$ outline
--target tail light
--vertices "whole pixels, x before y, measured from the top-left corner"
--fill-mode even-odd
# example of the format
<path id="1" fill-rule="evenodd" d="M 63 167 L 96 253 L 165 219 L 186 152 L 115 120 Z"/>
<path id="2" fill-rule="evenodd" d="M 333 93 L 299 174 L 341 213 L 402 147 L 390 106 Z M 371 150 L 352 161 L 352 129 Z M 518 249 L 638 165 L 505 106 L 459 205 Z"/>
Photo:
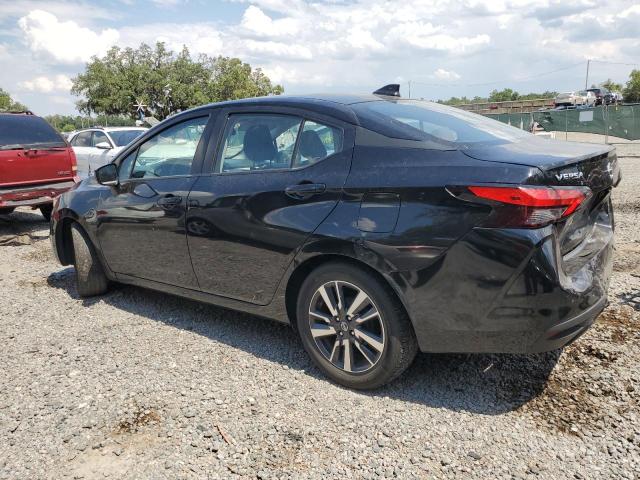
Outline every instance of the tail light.
<path id="1" fill-rule="evenodd" d="M 531 228 L 543 226 L 557 221 L 572 214 L 591 194 L 591 190 L 587 187 L 548 187 L 526 186 L 468 186 L 468 191 L 473 195 L 466 200 L 473 200 L 473 197 L 491 202 L 494 209 L 490 223 L 494 226 L 519 227 Z"/>

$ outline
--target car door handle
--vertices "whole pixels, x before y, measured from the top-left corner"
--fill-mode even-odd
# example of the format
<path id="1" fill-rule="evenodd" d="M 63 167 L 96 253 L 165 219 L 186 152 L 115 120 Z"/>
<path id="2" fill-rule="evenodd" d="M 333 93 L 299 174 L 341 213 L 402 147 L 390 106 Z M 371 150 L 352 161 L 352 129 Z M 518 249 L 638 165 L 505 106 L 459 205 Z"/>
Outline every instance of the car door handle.
<path id="1" fill-rule="evenodd" d="M 169 194 L 161 198 L 157 201 L 158 206 L 169 207 L 173 207 L 179 205 L 182 201 L 182 197 Z"/>
<path id="2" fill-rule="evenodd" d="M 289 186 L 285 188 L 285 194 L 290 197 L 296 199 L 306 199 L 318 194 L 324 193 L 326 190 L 326 184 L 306 183 L 301 183 L 295 185 Z"/>

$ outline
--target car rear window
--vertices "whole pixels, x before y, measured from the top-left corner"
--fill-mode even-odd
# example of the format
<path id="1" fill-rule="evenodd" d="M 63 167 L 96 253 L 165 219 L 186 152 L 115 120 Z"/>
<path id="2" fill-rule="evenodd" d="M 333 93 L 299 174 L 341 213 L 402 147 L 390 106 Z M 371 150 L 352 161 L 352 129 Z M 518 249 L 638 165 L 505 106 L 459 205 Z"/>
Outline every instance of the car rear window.
<path id="1" fill-rule="evenodd" d="M 119 130 L 117 131 L 110 131 L 109 134 L 115 143 L 117 147 L 125 146 L 129 144 L 144 132 L 144 130 Z"/>
<path id="2" fill-rule="evenodd" d="M 64 147 L 66 144 L 60 134 L 43 119 L 39 117 L 31 115 L 11 114 L 2 114 L 0 117 L 0 149 L 17 148 L 32 146 L 44 145 L 52 147 L 57 146 Z"/>
<path id="3" fill-rule="evenodd" d="M 426 140 L 457 147 L 468 144 L 503 143 L 515 142 L 529 135 L 529 133 L 495 120 L 456 108 L 431 102 L 412 100 L 399 100 L 395 101 L 377 101 L 357 103 L 351 105 L 363 127 L 390 137 L 411 140 Z"/>

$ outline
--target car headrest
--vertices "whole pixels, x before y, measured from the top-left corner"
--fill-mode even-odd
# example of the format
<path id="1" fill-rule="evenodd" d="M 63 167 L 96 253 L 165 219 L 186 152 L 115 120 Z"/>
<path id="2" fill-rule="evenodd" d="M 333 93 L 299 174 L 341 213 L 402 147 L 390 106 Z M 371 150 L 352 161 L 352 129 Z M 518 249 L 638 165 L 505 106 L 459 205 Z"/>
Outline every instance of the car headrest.
<path id="1" fill-rule="evenodd" d="M 307 130 L 302 132 L 299 146 L 301 155 L 306 158 L 313 158 L 317 159 L 325 157 L 327 155 L 327 151 L 317 132 L 311 130 Z"/>
<path id="2" fill-rule="evenodd" d="M 274 145 L 269 128 L 265 125 L 259 124 L 250 127 L 245 133 L 243 144 L 245 154 L 250 161 L 255 162 L 261 162 L 273 160 L 276 155 L 277 151 Z"/>

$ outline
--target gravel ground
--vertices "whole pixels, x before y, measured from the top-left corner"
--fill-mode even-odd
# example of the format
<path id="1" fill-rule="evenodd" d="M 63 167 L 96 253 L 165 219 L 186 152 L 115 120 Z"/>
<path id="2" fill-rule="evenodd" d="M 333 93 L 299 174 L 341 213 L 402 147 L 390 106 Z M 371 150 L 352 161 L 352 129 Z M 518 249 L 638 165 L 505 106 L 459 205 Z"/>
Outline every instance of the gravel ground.
<path id="1" fill-rule="evenodd" d="M 0 219 L 0 391 L 0 479 L 79 478 L 414 478 L 572 478 L 583 479 L 640 478 L 640 343 L 640 159 L 622 159 L 624 182 L 616 191 L 617 249 L 609 306 L 589 333 L 564 351 L 538 355 L 419 355 L 414 365 L 394 384 L 371 393 L 350 391 L 330 383 L 312 366 L 294 334 L 287 327 L 253 317 L 133 287 L 119 287 L 103 297 L 87 300 L 78 299 L 73 282 L 73 270 L 54 263 L 41 215 L 25 210 Z"/>

